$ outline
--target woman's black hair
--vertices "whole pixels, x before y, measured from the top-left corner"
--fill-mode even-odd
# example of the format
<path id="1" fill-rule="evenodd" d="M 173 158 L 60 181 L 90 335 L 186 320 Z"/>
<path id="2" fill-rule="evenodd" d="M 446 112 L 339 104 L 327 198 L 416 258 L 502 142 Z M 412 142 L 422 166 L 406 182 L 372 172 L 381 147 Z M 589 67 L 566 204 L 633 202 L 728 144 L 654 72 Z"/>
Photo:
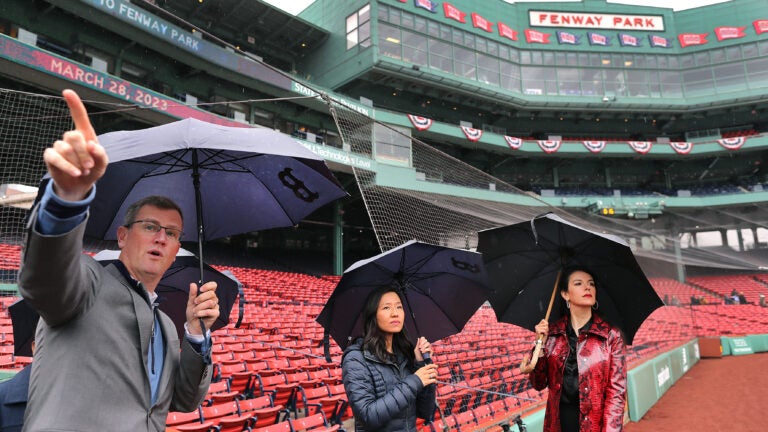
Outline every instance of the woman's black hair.
<path id="1" fill-rule="evenodd" d="M 384 286 L 376 289 L 369 294 L 363 313 L 364 333 L 363 348 L 370 352 L 380 360 L 383 361 L 391 360 L 393 356 L 387 351 L 384 334 L 379 327 L 377 320 L 377 314 L 380 301 L 383 295 L 389 292 L 396 293 L 405 307 L 405 304 L 401 290 L 397 288 L 389 286 Z M 392 342 L 393 354 L 401 353 L 412 363 L 415 361 L 414 344 L 410 342 L 404 326 L 401 332 L 393 334 Z"/>
<path id="2" fill-rule="evenodd" d="M 561 292 L 568 292 L 568 287 L 569 279 L 572 274 L 577 271 L 581 271 L 586 273 L 590 275 L 594 279 L 593 273 L 589 270 L 585 268 L 581 267 L 574 266 L 572 267 L 567 267 L 562 269 L 561 275 L 558 286 L 558 290 Z"/>

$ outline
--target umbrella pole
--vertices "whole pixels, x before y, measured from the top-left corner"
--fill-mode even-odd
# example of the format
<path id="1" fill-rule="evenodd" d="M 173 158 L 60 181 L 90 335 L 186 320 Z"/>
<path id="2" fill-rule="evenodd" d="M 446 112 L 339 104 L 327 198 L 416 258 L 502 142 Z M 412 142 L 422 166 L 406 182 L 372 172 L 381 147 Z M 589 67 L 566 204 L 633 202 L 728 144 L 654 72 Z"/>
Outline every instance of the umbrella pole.
<path id="1" fill-rule="evenodd" d="M 198 240 L 199 268 L 200 276 L 198 286 L 198 290 L 202 287 L 204 280 L 203 246 L 204 230 L 204 226 L 202 217 L 202 199 L 200 189 L 200 182 L 199 165 L 197 149 L 192 149 L 192 177 L 195 196 L 196 214 L 196 218 L 198 225 Z M 199 317 L 199 322 L 204 338 L 202 349 L 204 353 L 211 346 L 211 341 L 208 335 L 203 319 Z M 198 291 L 198 295 L 201 293 Z"/>
<path id="2" fill-rule="evenodd" d="M 534 370 L 540 355 L 545 337 L 538 335 L 535 348 L 531 358 L 528 362 L 524 358 L 520 366 L 521 373 L 530 373 Z M 561 277 L 562 273 L 562 268 L 558 272 L 551 296 L 544 320 L 548 321 L 550 316 Z"/>

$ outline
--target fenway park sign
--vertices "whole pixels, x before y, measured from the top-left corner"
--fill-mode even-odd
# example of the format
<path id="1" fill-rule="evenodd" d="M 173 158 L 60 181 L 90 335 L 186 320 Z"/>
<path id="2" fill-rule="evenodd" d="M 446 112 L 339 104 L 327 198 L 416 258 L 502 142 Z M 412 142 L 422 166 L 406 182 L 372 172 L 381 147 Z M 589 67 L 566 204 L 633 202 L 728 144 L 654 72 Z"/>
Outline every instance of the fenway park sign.
<path id="1" fill-rule="evenodd" d="M 529 13 L 529 21 L 531 26 L 570 28 L 601 29 L 644 31 L 664 31 L 664 23 L 663 16 L 659 15 L 637 15 L 615 14 L 584 13 L 549 11 L 539 11 L 531 10 Z"/>

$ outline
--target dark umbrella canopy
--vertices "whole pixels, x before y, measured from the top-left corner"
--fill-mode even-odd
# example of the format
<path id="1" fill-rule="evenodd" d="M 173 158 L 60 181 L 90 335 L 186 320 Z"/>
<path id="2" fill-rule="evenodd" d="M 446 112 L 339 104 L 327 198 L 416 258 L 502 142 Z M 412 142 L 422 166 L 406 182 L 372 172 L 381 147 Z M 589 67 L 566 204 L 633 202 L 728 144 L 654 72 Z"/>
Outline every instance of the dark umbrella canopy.
<path id="1" fill-rule="evenodd" d="M 469 319 L 488 298 L 489 290 L 486 271 L 479 253 L 432 245 L 412 240 L 401 246 L 366 260 L 358 261 L 346 270 L 317 320 L 343 349 L 355 338 L 363 335 L 362 313 L 369 293 L 381 286 L 399 287 L 405 299 L 405 327 L 414 344 L 417 337 L 425 336 L 429 341 L 435 341 L 460 332 Z"/>
<path id="2" fill-rule="evenodd" d="M 618 237 L 584 229 L 550 213 L 525 222 L 479 232 L 478 250 L 482 253 L 494 292 L 489 299 L 499 321 L 511 323 L 533 331 L 536 324 L 544 318 L 558 273 L 562 269 L 569 267 L 582 267 L 591 272 L 595 280 L 597 288 L 598 314 L 621 329 L 627 344 L 631 345 L 635 334 L 642 323 L 653 311 L 664 305 L 639 266 L 628 244 Z M 563 298 L 556 292 L 554 308 L 549 320 L 553 322 L 560 318 L 565 310 Z"/>
<path id="3" fill-rule="evenodd" d="M 32 344 L 39 319 L 39 315 L 24 299 L 20 299 L 9 306 L 9 312 L 12 322 L 14 341 L 14 355 L 32 357 Z"/>
<path id="4" fill-rule="evenodd" d="M 183 241 L 198 241 L 201 227 L 203 231 L 202 241 L 255 231 L 294 225 L 320 207 L 346 195 L 322 159 L 288 136 L 269 129 L 225 127 L 191 119 L 141 130 L 108 133 L 98 137 L 110 159 L 109 168 L 97 184 L 97 190 L 86 229 L 86 234 L 100 239 L 114 240 L 128 205 L 148 195 L 165 195 L 181 206 L 184 218 Z"/>
<path id="5" fill-rule="evenodd" d="M 200 263 L 198 258 L 190 252 L 184 249 L 180 249 L 173 263 L 163 276 L 155 291 L 158 296 L 159 308 L 173 320 L 180 338 L 183 336 L 186 319 L 186 309 L 189 293 L 189 283 L 198 281 Z M 210 330 L 213 331 L 225 327 L 229 322 L 230 314 L 240 290 L 240 285 L 238 280 L 232 276 L 227 275 L 206 264 L 203 265 L 205 281 L 215 281 L 217 285 L 216 293 L 219 302 L 220 314 Z M 106 250 L 98 253 L 93 257 L 105 266 L 118 259 L 120 251 Z"/>

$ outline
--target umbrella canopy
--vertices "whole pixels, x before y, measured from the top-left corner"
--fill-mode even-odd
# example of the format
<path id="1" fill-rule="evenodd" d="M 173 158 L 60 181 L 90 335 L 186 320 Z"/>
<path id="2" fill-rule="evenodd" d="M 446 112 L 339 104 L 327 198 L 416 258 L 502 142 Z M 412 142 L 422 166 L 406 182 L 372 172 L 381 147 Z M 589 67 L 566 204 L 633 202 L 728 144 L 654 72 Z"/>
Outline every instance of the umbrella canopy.
<path id="1" fill-rule="evenodd" d="M 422 335 L 432 342 L 460 332 L 466 323 L 487 298 L 490 290 L 481 255 L 475 252 L 432 245 L 412 240 L 400 246 L 366 260 L 358 261 L 347 269 L 321 312 L 316 319 L 344 350 L 354 338 L 363 335 L 362 313 L 369 293 L 379 287 L 388 286 L 399 288 L 405 300 L 405 327 L 414 343 Z"/>
<path id="2" fill-rule="evenodd" d="M 200 261 L 195 255 L 180 247 L 175 260 L 163 276 L 155 291 L 158 295 L 159 309 L 164 312 L 173 320 L 180 338 L 183 336 L 186 319 L 186 307 L 189 294 L 189 283 L 198 281 L 199 275 Z M 224 327 L 228 324 L 231 310 L 241 289 L 241 285 L 234 275 L 230 276 L 219 271 L 208 265 L 203 264 L 205 281 L 215 281 L 217 285 L 216 293 L 219 302 L 220 314 L 210 330 L 213 331 Z M 105 250 L 96 254 L 94 258 L 105 266 L 117 260 L 120 254 L 120 250 Z"/>
<path id="3" fill-rule="evenodd" d="M 9 306 L 9 312 L 12 322 L 14 341 L 14 355 L 32 357 L 32 342 L 34 339 L 36 329 L 40 316 L 24 299 L 20 299 Z"/>
<path id="4" fill-rule="evenodd" d="M 192 119 L 186 119 L 164 125 L 141 130 L 116 132 L 100 135 L 99 140 L 111 160 L 107 170 L 97 184 L 97 190 L 86 229 L 87 235 L 106 240 L 115 240 L 118 227 L 123 224 L 123 217 L 128 206 L 139 199 L 151 195 L 163 195 L 172 199 L 181 207 L 185 221 L 182 239 L 186 241 L 209 240 L 249 232 L 294 225 L 320 207 L 347 195 L 321 158 L 288 136 L 270 129 L 226 127 Z"/>
<path id="5" fill-rule="evenodd" d="M 621 329 L 627 344 L 631 345 L 636 332 L 646 318 L 663 303 L 640 268 L 628 244 L 618 237 L 588 230 L 566 221 L 554 214 L 549 213 L 525 222 L 479 232 L 478 251 L 482 252 L 494 293 L 488 298 L 499 321 L 515 324 L 533 331 L 535 326 L 545 315 L 559 271 L 567 267 L 582 267 L 592 273 L 597 287 L 598 314 L 609 322 Z M 549 321 L 554 322 L 562 316 L 564 302 L 559 294 L 555 293 L 555 305 Z"/>

